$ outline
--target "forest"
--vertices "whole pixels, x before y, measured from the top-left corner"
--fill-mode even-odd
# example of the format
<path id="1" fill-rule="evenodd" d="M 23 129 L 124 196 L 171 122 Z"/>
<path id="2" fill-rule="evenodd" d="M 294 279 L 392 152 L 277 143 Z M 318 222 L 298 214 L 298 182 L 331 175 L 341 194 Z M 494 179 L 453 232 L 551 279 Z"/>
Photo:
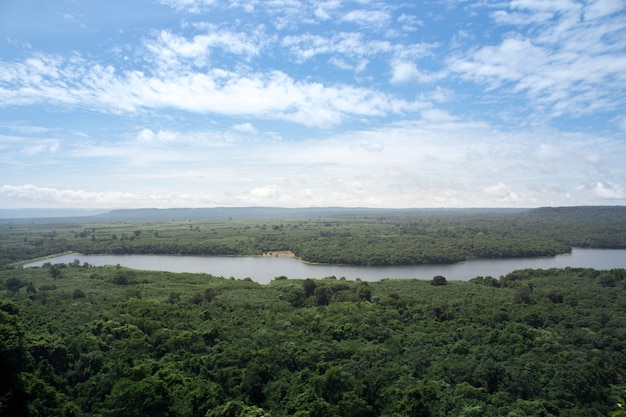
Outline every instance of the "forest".
<path id="1" fill-rule="evenodd" d="M 118 265 L 96 267 L 77 260 L 68 264 L 45 263 L 42 267 L 22 268 L 23 262 L 66 252 L 96 253 L 213 254 L 245 255 L 291 249 L 302 261 L 374 265 L 450 262 L 467 259 L 551 255 L 567 252 L 573 247 L 626 248 L 626 207 L 566 207 L 525 210 L 347 210 L 282 212 L 265 211 L 265 216 L 252 217 L 242 211 L 228 217 L 228 211 L 212 218 L 162 218 L 170 214 L 159 212 L 143 221 L 121 212 L 104 220 L 89 216 L 74 219 L 2 221 L 0 230 L 0 416 L 120 417 L 125 416 L 186 417 L 277 416 L 510 416 L 608 416 L 626 406 L 626 269 L 598 270 L 579 268 L 516 271 L 500 277 L 478 276 L 464 283 L 436 276 L 431 279 L 384 279 L 370 283 L 339 278 L 301 279 L 277 276 L 267 285 L 211 275 L 132 270 Z"/>
<path id="2" fill-rule="evenodd" d="M 247 279 L 237 280 L 202 274 L 138 271 L 116 266 L 96 267 L 75 263 L 0 270 L 0 416 L 319 416 L 608 416 L 623 392 L 626 363 L 626 270 L 578 269 L 520 270 L 501 277 L 476 277 L 469 282 L 449 281 L 439 275 L 430 280 L 401 279 L 366 282 L 337 279 L 291 279 L 281 276 L 264 286 Z"/>
<path id="3" fill-rule="evenodd" d="M 626 248 L 626 206 L 582 207 L 544 208 L 528 210 L 483 210 L 459 209 L 437 210 L 314 209 L 304 210 L 229 210 L 221 209 L 210 215 L 211 219 L 181 220 L 182 216 L 199 217 L 195 210 L 169 211 L 147 210 L 146 221 L 136 221 L 138 214 L 133 211 L 106 215 L 49 221 L 3 221 L 0 225 L 0 267 L 31 259 L 69 252 L 89 254 L 160 254 L 203 255 L 260 255 L 264 252 L 290 250 L 304 262 L 362 265 L 388 265 L 453 263 L 475 258 L 508 258 L 557 255 L 570 252 L 572 247 L 613 248 Z M 275 215 L 287 216 L 282 218 L 271 218 Z"/>

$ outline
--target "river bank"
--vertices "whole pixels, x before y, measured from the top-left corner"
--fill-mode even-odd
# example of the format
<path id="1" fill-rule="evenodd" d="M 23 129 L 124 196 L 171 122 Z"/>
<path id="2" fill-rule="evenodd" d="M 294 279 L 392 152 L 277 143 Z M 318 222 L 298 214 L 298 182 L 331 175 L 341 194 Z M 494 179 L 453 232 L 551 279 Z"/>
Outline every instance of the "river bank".
<path id="1" fill-rule="evenodd" d="M 262 284 L 268 283 L 278 276 L 285 276 L 289 278 L 308 278 L 343 277 L 351 280 L 376 281 L 387 278 L 406 278 L 429 279 L 439 274 L 450 280 L 468 280 L 477 276 L 491 276 L 497 278 L 515 270 L 530 268 L 541 269 L 576 267 L 599 269 L 626 268 L 626 249 L 590 249 L 574 248 L 572 253 L 550 257 L 507 259 L 481 259 L 452 264 L 385 266 L 361 266 L 314 264 L 300 262 L 297 258 L 286 256 L 193 256 L 171 255 L 84 255 L 73 253 L 28 263 L 24 267 L 33 267 L 40 266 L 47 262 L 58 263 L 70 263 L 77 259 L 81 262 L 96 266 L 109 265 L 118 265 L 143 270 L 158 270 L 174 272 L 208 273 L 216 276 L 233 277 L 237 279 L 249 278 Z"/>

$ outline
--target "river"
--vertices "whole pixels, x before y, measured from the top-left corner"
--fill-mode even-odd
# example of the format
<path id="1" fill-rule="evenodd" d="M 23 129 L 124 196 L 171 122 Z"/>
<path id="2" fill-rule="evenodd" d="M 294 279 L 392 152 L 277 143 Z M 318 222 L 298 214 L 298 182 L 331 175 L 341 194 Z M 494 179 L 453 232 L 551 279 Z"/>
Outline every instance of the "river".
<path id="1" fill-rule="evenodd" d="M 46 260 L 26 264 L 25 267 L 40 266 L 47 262 L 56 263 L 70 263 L 77 259 L 82 263 L 86 262 L 94 266 L 119 265 L 142 270 L 157 270 L 175 272 L 208 273 L 216 276 L 233 277 L 237 279 L 249 278 L 264 285 L 279 275 L 291 278 L 322 278 L 332 276 L 354 280 L 359 278 L 365 281 L 375 281 L 386 278 L 406 278 L 429 279 L 436 275 L 442 275 L 449 280 L 468 280 L 477 276 L 491 276 L 497 278 L 515 270 L 527 268 L 541 269 L 575 267 L 581 267 L 599 269 L 626 268 L 626 249 L 585 249 L 575 248 L 572 253 L 553 257 L 505 259 L 481 259 L 446 265 L 381 266 L 383 267 L 305 264 L 294 258 L 278 257 L 245 256 L 241 257 L 152 255 L 93 255 L 69 254 Z"/>

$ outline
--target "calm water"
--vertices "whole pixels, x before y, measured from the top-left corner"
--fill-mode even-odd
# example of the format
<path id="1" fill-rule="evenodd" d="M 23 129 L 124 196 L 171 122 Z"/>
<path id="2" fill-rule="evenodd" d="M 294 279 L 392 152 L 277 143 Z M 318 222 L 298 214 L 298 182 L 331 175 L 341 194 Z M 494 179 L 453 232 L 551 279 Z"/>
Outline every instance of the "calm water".
<path id="1" fill-rule="evenodd" d="M 82 263 L 86 262 L 98 266 L 119 264 L 131 268 L 145 270 L 158 270 L 176 272 L 208 273 L 216 276 L 233 277 L 237 279 L 249 278 L 260 283 L 268 283 L 277 276 L 286 276 L 290 278 L 323 278 L 329 276 L 344 277 L 350 280 L 359 278 L 365 281 L 374 281 L 386 278 L 407 278 L 430 279 L 436 275 L 442 275 L 451 280 L 468 280 L 477 276 L 490 276 L 497 277 L 518 269 L 530 268 L 541 269 L 573 267 L 581 267 L 599 269 L 626 268 L 626 250 L 610 249 L 574 249 L 571 255 L 560 255 L 555 257 L 487 260 L 475 260 L 449 265 L 396 266 L 374 267 L 304 264 L 293 258 L 261 257 L 220 257 L 153 255 L 88 255 L 72 254 L 25 265 L 26 267 L 41 266 L 46 262 L 59 263 L 70 263 L 77 259 Z"/>

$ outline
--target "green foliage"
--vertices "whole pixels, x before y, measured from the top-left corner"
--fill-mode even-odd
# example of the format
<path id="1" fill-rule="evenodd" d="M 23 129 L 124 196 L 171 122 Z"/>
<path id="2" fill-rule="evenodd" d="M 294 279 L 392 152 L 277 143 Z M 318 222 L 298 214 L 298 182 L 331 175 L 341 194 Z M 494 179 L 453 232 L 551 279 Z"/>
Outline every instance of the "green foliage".
<path id="1" fill-rule="evenodd" d="M 11 292 L 16 292 L 18 291 L 23 287 L 27 285 L 24 282 L 17 278 L 13 277 L 6 279 L 5 286 L 4 284 L 5 288 Z"/>
<path id="2" fill-rule="evenodd" d="M 112 282 L 117 285 L 130 285 L 136 283 L 135 274 L 134 270 L 124 269 L 118 269 L 112 279 Z"/>
<path id="3" fill-rule="evenodd" d="M 616 405 L 616 409 L 611 415 L 611 417 L 618 417 L 626 415 L 626 397 L 625 393 L 621 395 L 617 398 Z"/>
<path id="4" fill-rule="evenodd" d="M 240 401 L 229 401 L 229 402 L 206 413 L 206 417 L 270 417 L 272 416 L 259 407 L 247 405 Z"/>
<path id="5" fill-rule="evenodd" d="M 431 284 L 435 286 L 439 286 L 446 285 L 447 281 L 445 277 L 440 275 L 437 275 L 433 277 L 431 281 Z"/>
<path id="6" fill-rule="evenodd" d="M 169 392 L 163 381 L 160 380 L 155 377 L 149 376 L 138 381 L 134 381 L 126 378 L 119 379 L 112 388 L 110 394 L 107 395 L 103 403 L 102 412 L 103 417 L 151 416 L 152 417 L 166 417 L 170 415 L 168 408 L 170 405 Z"/>
<path id="7" fill-rule="evenodd" d="M 445 286 L 433 286 L 430 280 L 388 280 L 365 282 L 329 278 L 318 280 L 277 279 L 265 286 L 246 280 L 231 280 L 204 274 L 131 271 L 134 284 L 119 285 L 114 282 L 122 268 L 70 266 L 63 268 L 63 279 L 52 278 L 48 267 L 0 271 L 0 281 L 12 278 L 35 284 L 39 292 L 1 290 L 0 301 L 0 386 L 3 390 L 0 415 L 201 416 L 412 416 L 604 416 L 616 410 L 614 397 L 626 364 L 625 270 L 601 271 L 578 268 L 516 271 L 498 280 L 479 276 L 472 282 L 448 281 Z M 614 287 L 601 285 L 608 273 L 613 277 Z M 86 296 L 74 298 L 77 287 Z M 129 295 L 129 291 L 140 291 L 141 298 Z"/>
<path id="8" fill-rule="evenodd" d="M 293 213 L 294 218 L 277 220 L 265 219 L 198 220 L 191 224 L 187 221 L 138 221 L 111 223 L 81 223 L 77 220 L 66 223 L 0 223 L 0 266 L 65 252 L 76 252 L 86 254 L 163 254 L 200 255 L 260 255 L 265 252 L 291 251 L 306 262 L 366 265 L 394 265 L 451 263 L 478 258 L 493 258 L 551 256 L 569 252 L 573 246 L 604 248 L 626 248 L 626 207 L 570 207 L 554 209 L 538 209 L 522 211 L 472 210 L 416 210 L 326 211 L 325 217 L 312 216 L 306 219 L 306 213 Z M 56 278 L 63 278 L 64 268 L 52 266 L 49 271 Z"/>
<path id="9" fill-rule="evenodd" d="M 0 370 L 0 415 L 13 416 L 25 416 L 27 412 L 26 407 L 26 398 L 20 374 L 24 371 L 25 366 L 23 332 L 21 326 L 19 315 L 19 309 L 17 305 L 9 300 L 3 298 L 0 302 Z"/>

